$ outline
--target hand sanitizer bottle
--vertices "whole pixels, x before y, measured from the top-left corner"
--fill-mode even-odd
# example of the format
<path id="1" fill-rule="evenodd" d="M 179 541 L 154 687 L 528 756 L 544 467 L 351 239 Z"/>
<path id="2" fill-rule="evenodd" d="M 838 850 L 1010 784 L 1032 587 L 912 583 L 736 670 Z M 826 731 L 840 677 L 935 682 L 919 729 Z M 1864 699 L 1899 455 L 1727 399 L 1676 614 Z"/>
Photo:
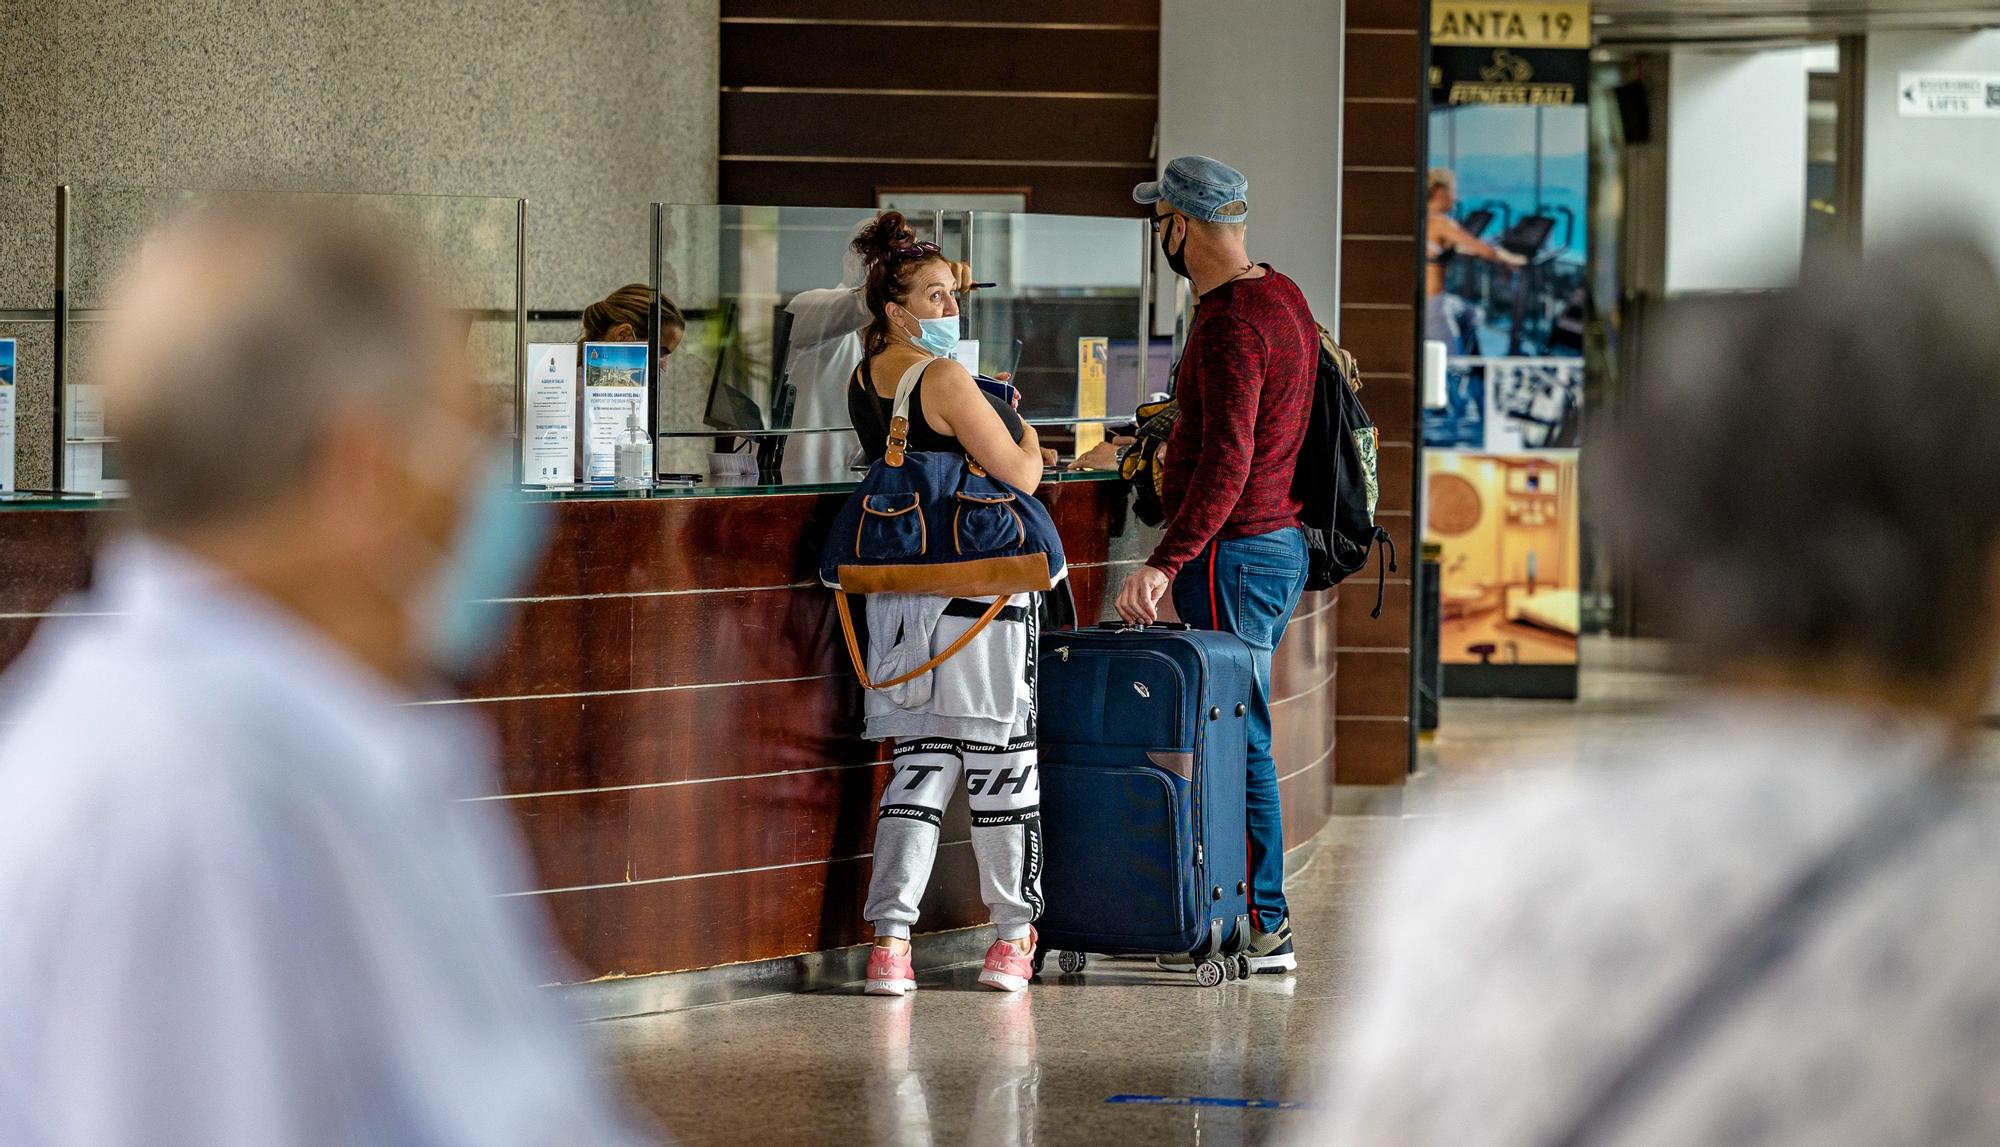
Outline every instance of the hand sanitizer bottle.
<path id="1" fill-rule="evenodd" d="M 635 401 L 631 406 L 626 426 L 615 447 L 615 484 L 621 488 L 649 488 L 654 484 L 653 445 L 641 422 Z"/>

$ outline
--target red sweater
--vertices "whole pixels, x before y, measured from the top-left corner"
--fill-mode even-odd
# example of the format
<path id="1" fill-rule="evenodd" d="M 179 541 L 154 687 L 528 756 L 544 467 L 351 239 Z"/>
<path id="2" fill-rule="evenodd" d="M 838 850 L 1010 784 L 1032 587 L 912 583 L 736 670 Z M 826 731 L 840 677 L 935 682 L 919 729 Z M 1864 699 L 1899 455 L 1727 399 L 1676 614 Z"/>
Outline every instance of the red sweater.
<path id="1" fill-rule="evenodd" d="M 1200 299 L 1174 381 L 1180 414 L 1166 450 L 1163 498 L 1168 517 L 1164 535 L 1147 563 L 1172 576 L 1214 540 L 1258 535 L 1296 524 L 1303 505 L 1292 494 L 1296 458 L 1308 428 L 1311 397 L 1317 371 L 1318 337 L 1305 297 L 1291 279 L 1267 267 L 1265 276 L 1222 285 Z"/>

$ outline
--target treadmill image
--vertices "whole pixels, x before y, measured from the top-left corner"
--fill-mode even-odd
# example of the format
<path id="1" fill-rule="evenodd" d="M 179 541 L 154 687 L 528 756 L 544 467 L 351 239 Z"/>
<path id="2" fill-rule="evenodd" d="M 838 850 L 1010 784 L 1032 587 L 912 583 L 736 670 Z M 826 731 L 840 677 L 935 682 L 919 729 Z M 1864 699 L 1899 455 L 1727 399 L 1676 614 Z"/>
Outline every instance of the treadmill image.
<path id="1" fill-rule="evenodd" d="M 1535 333 L 1537 353 L 1547 349 L 1546 334 L 1554 316 L 1531 313 L 1530 300 L 1543 297 L 1550 275 L 1551 266 L 1571 249 L 1575 227 L 1575 214 L 1566 208 L 1538 205 L 1537 211 L 1520 219 L 1496 244 L 1527 262 L 1514 273 L 1510 331 L 1507 354 L 1515 357 L 1524 354 L 1528 335 Z M 1564 227 L 1562 243 L 1551 248 L 1549 242 L 1558 224 L 1557 214 L 1561 214 Z"/>

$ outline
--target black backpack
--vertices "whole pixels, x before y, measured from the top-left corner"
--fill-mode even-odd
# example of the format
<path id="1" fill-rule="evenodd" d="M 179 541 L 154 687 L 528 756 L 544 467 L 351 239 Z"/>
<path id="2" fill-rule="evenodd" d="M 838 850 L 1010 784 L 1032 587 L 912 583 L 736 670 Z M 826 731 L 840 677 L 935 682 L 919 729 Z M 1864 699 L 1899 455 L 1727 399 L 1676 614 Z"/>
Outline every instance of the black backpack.
<path id="1" fill-rule="evenodd" d="M 1337 345 L 1323 326 L 1318 327 L 1320 349 L 1308 430 L 1299 453 L 1292 492 L 1303 502 L 1301 521 L 1309 547 L 1307 590 L 1330 589 L 1366 565 L 1371 547 L 1380 542 L 1385 552 L 1380 556 L 1389 573 L 1398 569 L 1393 541 L 1387 530 L 1375 524 L 1374 515 L 1378 497 L 1378 432 L 1359 400 L 1360 374 L 1353 356 Z M 1370 617 L 1381 616 L 1386 573 L 1378 566 L 1377 600 Z"/>

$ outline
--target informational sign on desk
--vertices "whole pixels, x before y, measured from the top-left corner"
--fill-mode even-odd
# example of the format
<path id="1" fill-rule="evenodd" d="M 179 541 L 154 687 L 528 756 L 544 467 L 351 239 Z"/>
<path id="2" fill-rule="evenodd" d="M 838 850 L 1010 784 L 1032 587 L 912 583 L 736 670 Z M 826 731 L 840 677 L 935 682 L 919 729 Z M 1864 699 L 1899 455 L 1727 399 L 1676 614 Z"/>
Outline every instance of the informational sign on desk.
<path id="1" fill-rule="evenodd" d="M 636 404 L 641 426 L 652 426 L 647 399 L 647 344 L 638 342 L 622 343 L 585 342 L 584 361 L 586 480 L 610 482 L 615 478 L 615 446 Z"/>
<path id="2" fill-rule="evenodd" d="M 1101 419 L 1106 415 L 1108 398 L 1108 338 L 1100 336 L 1078 338 L 1078 380 L 1077 413 L 1079 419 Z M 1079 423 L 1076 428 L 1075 441 L 1076 453 L 1081 456 L 1104 440 L 1104 428 L 1101 421 Z"/>
<path id="3" fill-rule="evenodd" d="M 521 415 L 521 471 L 523 483 L 548 486 L 573 484 L 575 477 L 577 349 L 574 343 L 530 344 L 528 370 Z"/>
<path id="4" fill-rule="evenodd" d="M 1903 72 L 1898 76 L 1898 111 L 1905 117 L 1970 118 L 2000 117 L 2000 73 L 1947 73 Z"/>
<path id="5" fill-rule="evenodd" d="M 15 411 L 16 339 L 0 339 L 0 492 L 11 491 L 15 488 L 14 471 L 15 437 Z"/>

